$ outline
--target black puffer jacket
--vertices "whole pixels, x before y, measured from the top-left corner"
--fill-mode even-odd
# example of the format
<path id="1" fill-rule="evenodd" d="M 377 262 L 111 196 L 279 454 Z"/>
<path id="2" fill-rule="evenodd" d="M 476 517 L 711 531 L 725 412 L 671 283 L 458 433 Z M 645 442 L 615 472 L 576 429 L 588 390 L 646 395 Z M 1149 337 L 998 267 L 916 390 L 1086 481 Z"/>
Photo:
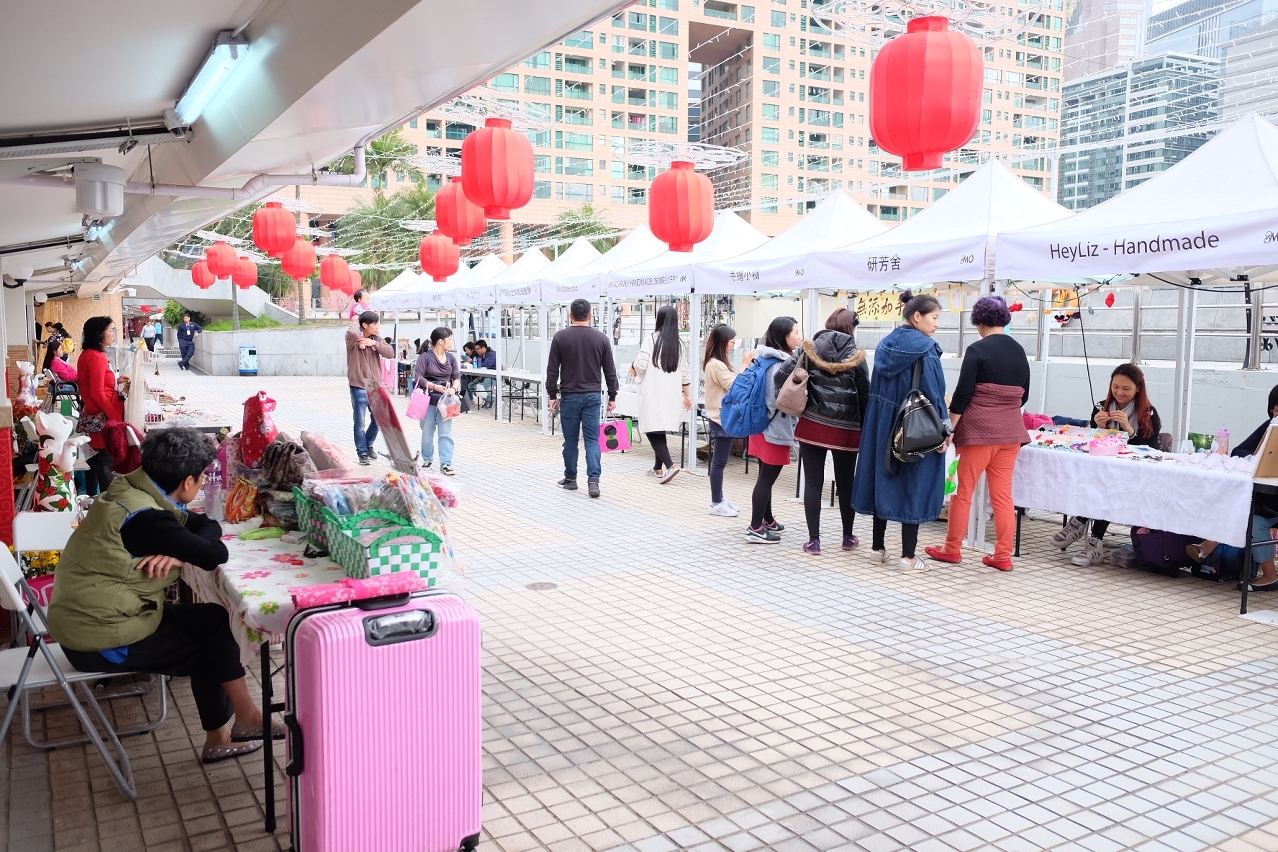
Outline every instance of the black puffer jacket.
<path id="1" fill-rule="evenodd" d="M 864 352 L 857 348 L 853 337 L 842 332 L 827 329 L 818 332 L 812 340 L 805 340 L 800 349 L 778 369 L 776 382 L 779 389 L 799 362 L 809 371 L 807 404 L 802 418 L 834 428 L 861 429 L 869 397 L 869 373 Z"/>

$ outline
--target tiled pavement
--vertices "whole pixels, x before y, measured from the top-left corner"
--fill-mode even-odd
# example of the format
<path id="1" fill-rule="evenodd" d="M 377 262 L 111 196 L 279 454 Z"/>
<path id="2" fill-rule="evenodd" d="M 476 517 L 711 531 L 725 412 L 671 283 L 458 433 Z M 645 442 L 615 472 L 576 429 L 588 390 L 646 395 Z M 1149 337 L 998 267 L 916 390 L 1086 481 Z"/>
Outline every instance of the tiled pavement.
<path id="1" fill-rule="evenodd" d="M 1051 518 L 1026 523 L 1025 556 L 1011 575 L 965 563 L 907 577 L 836 548 L 818 559 L 802 555 L 802 515 L 790 473 L 778 484 L 778 516 L 789 528 L 780 547 L 751 547 L 742 540 L 743 521 L 709 517 L 706 479 L 684 474 L 665 487 L 641 475 L 651 461 L 645 449 L 606 458 L 602 500 L 557 490 L 558 439 L 541 436 L 530 421 L 507 426 L 473 413 L 457 424 L 458 464 L 468 502 L 455 516 L 469 597 L 485 624 L 485 850 L 534 850 L 783 850 L 1041 850 L 1278 850 L 1278 656 L 1273 629 L 1238 618 L 1234 591 L 1213 584 L 1106 568 L 1076 569 L 1047 547 Z M 0 757 L 1 835 L 13 850 L 288 850 L 287 821 L 273 837 L 262 832 L 260 759 L 250 758 L 205 769 L 196 762 L 201 736 L 185 681 L 173 681 L 176 714 L 154 734 L 126 740 L 141 790 L 136 804 L 122 800 L 93 752 L 80 748 L 37 754 L 14 734 Z M 243 379 L 166 375 L 169 387 L 238 419 L 240 401 L 262 386 L 279 400 L 276 418 L 284 430 L 314 429 L 346 441 L 349 405 L 340 379 Z M 733 460 L 727 494 L 748 505 L 750 482 Z M 65 711 L 49 712 L 52 733 L 75 729 Z M 920 544 L 939 542 L 943 527 L 929 524 Z M 826 511 L 823 523 L 835 534 L 838 516 Z"/>

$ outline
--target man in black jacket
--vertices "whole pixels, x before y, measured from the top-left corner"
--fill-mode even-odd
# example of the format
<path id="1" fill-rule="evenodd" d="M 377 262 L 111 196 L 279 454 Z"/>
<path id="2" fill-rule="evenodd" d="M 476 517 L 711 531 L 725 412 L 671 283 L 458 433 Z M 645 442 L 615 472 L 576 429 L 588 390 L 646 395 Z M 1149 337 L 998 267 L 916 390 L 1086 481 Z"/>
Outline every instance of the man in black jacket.
<path id="1" fill-rule="evenodd" d="M 571 325 L 555 334 L 551 341 L 547 366 L 546 391 L 551 413 L 559 412 L 564 440 L 563 451 L 566 475 L 557 483 L 567 490 L 577 490 L 578 445 L 579 435 L 584 441 L 590 497 L 600 497 L 601 455 L 598 440 L 601 403 L 601 372 L 608 389 L 607 412 L 614 411 L 618 383 L 611 345 L 607 336 L 591 327 L 591 305 L 586 299 L 577 299 L 570 304 Z"/>

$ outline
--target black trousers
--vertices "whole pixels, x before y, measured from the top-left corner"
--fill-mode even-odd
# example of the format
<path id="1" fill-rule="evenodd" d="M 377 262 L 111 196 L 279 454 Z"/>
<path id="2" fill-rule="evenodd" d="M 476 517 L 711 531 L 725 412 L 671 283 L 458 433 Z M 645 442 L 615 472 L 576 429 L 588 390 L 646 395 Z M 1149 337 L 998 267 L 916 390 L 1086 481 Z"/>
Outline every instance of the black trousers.
<path id="1" fill-rule="evenodd" d="M 165 603 L 159 627 L 153 634 L 128 646 L 128 655 L 124 662 L 118 664 L 110 662 L 98 652 L 79 651 L 64 647 L 67 658 L 80 671 L 116 673 L 139 672 L 191 678 L 192 691 L 203 729 L 211 732 L 222 727 L 233 717 L 233 707 L 222 684 L 245 676 L 245 670 L 239 661 L 240 651 L 231 630 L 228 612 L 222 605 L 205 603 L 181 604 Z"/>
<path id="2" fill-rule="evenodd" d="M 97 485 L 95 494 L 105 492 L 113 480 L 114 474 L 112 470 L 113 458 L 109 452 L 104 449 L 96 452 L 86 463 L 90 469 L 88 478 L 91 485 Z"/>
<path id="3" fill-rule="evenodd" d="M 752 493 L 752 507 L 751 528 L 756 530 L 765 523 L 773 523 L 775 519 L 772 509 L 772 493 L 773 487 L 783 469 L 782 465 L 771 465 L 759 461 L 758 466 L 759 471 L 755 486 Z"/>
<path id="4" fill-rule="evenodd" d="M 828 450 L 824 447 L 800 443 L 800 458 L 804 473 L 804 506 L 809 538 L 818 540 L 820 533 L 820 519 L 826 454 L 831 451 L 842 524 L 842 535 L 847 538 L 853 535 L 855 512 L 852 507 L 852 486 L 858 453 L 850 451 Z"/>
<path id="5" fill-rule="evenodd" d="M 662 432 L 647 432 L 645 435 L 653 449 L 655 457 L 654 470 L 671 469 L 674 465 L 668 446 L 667 435 L 663 430 Z"/>
<path id="6" fill-rule="evenodd" d="M 1111 522 L 1104 520 L 1091 520 L 1091 536 L 1098 539 L 1102 539 L 1105 535 Z M 1080 517 L 1076 519 L 1085 525 L 1090 519 Z"/>
<path id="7" fill-rule="evenodd" d="M 734 437 L 713 435 L 712 440 L 713 449 L 709 475 L 712 497 L 712 503 L 719 503 L 724 499 L 723 492 L 724 473 L 729 459 Z"/>
<path id="8" fill-rule="evenodd" d="M 902 523 L 902 549 L 901 556 L 905 559 L 913 559 L 916 554 L 919 526 L 918 524 L 906 524 Z M 887 520 L 874 516 L 872 530 L 873 534 L 872 549 L 878 551 L 886 550 L 884 542 L 887 524 Z"/>

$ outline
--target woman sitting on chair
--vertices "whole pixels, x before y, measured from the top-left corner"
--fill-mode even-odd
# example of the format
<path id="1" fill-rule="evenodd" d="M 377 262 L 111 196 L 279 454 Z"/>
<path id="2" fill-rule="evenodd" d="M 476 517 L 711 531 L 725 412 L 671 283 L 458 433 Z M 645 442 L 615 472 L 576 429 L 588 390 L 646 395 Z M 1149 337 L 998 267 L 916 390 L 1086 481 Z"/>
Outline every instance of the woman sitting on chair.
<path id="1" fill-rule="evenodd" d="M 263 736 L 263 714 L 251 699 L 227 610 L 217 604 L 177 604 L 164 602 L 165 588 L 179 579 L 183 563 L 211 571 L 229 559 L 219 524 L 200 513 L 187 513 L 185 505 L 196 497 L 216 450 L 207 437 L 191 428 L 170 428 L 150 432 L 142 446 L 142 467 L 114 480 L 70 538 L 57 567 L 48 618 L 51 635 L 62 645 L 68 660 L 80 671 L 113 673 L 140 672 L 192 677 L 192 692 L 206 736 L 202 761 L 211 763 L 259 750 Z M 276 738 L 283 738 L 283 727 L 272 728 Z"/>

